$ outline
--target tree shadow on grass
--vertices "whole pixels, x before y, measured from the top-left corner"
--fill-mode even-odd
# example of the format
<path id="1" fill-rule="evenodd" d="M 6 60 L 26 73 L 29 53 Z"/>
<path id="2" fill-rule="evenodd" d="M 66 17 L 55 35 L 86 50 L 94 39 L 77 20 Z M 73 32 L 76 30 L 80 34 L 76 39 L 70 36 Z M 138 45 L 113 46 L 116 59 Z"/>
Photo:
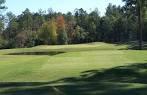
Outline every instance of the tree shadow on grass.
<path id="1" fill-rule="evenodd" d="M 14 83 L 9 83 L 11 82 L 5 83 L 0 83 L 0 95 L 147 95 L 147 63 L 136 63 L 135 65 L 125 66 L 121 66 L 113 68 L 108 69 L 96 70 L 91 70 L 82 72 L 80 77 L 73 77 L 61 79 L 55 81 L 49 82 L 34 82 Z"/>
<path id="2" fill-rule="evenodd" d="M 138 41 L 133 41 L 125 43 L 121 42 L 123 43 L 120 42 L 116 43 L 112 43 L 116 45 L 114 46 L 119 46 L 126 45 L 128 47 L 124 48 L 117 49 L 119 50 L 140 50 L 139 43 Z M 143 50 L 147 50 L 147 42 L 143 42 L 142 49 Z"/>
<path id="3" fill-rule="evenodd" d="M 132 42 L 130 43 L 129 44 L 128 50 L 129 49 L 136 50 L 140 50 L 139 43 L 137 42 Z M 147 42 L 143 42 L 142 50 L 143 48 L 143 50 L 147 50 Z"/>
<path id="4" fill-rule="evenodd" d="M 5 55 L 47 55 L 52 56 L 64 53 L 65 53 L 67 52 L 55 51 L 45 52 L 41 52 L 37 51 L 39 52 L 25 52 L 11 53 Z"/>

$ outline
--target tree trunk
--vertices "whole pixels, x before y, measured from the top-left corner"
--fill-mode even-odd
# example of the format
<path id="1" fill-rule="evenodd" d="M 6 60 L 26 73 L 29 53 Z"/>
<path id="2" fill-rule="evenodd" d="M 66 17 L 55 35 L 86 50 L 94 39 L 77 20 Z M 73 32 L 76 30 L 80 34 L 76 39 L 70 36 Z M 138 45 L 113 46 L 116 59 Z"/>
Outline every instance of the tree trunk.
<path id="1" fill-rule="evenodd" d="M 143 42 L 142 38 L 143 40 L 142 36 L 142 32 L 143 28 L 142 30 L 143 26 L 142 28 L 143 24 L 143 17 L 142 13 L 143 9 L 142 0 L 137 0 L 138 12 L 138 25 L 139 39 L 139 49 L 142 50 L 143 48 Z"/>

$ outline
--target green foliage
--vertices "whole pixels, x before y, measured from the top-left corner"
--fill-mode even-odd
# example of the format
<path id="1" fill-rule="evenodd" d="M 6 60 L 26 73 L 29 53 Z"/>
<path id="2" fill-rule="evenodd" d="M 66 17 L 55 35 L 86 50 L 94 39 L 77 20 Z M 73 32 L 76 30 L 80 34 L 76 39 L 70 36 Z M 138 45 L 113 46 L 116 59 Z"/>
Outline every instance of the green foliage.
<path id="1" fill-rule="evenodd" d="M 42 25 L 45 21 L 45 17 L 41 15 L 44 15 L 41 13 L 36 13 L 34 14 L 33 15 L 33 25 L 32 30 L 34 31 L 38 31 L 41 27 Z"/>
<path id="2" fill-rule="evenodd" d="M 4 29 L 4 25 L 3 20 L 0 19 L 0 32 L 1 34 Z"/>
<path id="3" fill-rule="evenodd" d="M 60 32 L 58 32 L 58 44 L 63 45 L 68 44 L 68 39 L 67 34 L 64 30 L 60 30 Z"/>
<path id="4" fill-rule="evenodd" d="M 84 42 L 85 38 L 87 35 L 82 27 L 78 26 L 76 26 L 74 34 L 74 37 L 73 42 L 75 43 L 79 43 L 77 44 Z"/>
<path id="5" fill-rule="evenodd" d="M 40 30 L 39 39 L 40 37 L 41 41 L 45 42 L 43 43 L 46 44 L 56 44 L 57 42 L 57 34 L 56 30 L 57 32 L 56 24 L 54 19 L 52 19 L 48 22 L 45 22 L 42 26 Z"/>
<path id="6" fill-rule="evenodd" d="M 42 26 L 40 30 L 40 34 L 39 35 L 40 40 L 45 44 L 49 44 L 50 37 L 49 39 L 50 35 L 50 28 L 48 24 L 48 22 L 45 22 Z"/>
<path id="7" fill-rule="evenodd" d="M 16 42 L 15 41 L 15 46 L 21 48 L 27 46 L 27 44 L 28 36 L 26 31 L 21 31 L 23 32 L 19 32 L 16 36 L 15 40 Z"/>
<path id="8" fill-rule="evenodd" d="M 33 22 L 32 14 L 29 9 L 27 9 L 20 15 L 19 24 L 20 22 L 19 26 L 20 25 L 19 27 L 23 30 L 32 30 Z"/>
<path id="9" fill-rule="evenodd" d="M 51 44 L 55 45 L 57 42 L 57 27 L 55 22 L 53 18 L 49 23 L 50 33 L 50 40 Z"/>
<path id="10" fill-rule="evenodd" d="M 6 7 L 2 5 L 5 3 L 5 0 L 0 0 L 0 32 L 1 34 L 4 29 L 4 16 L 2 14 L 3 11 L 2 10 L 6 9 Z"/>
<path id="11" fill-rule="evenodd" d="M 17 19 L 15 15 L 11 12 L 8 12 L 7 15 L 7 22 L 9 22 L 6 30 L 4 33 L 6 39 L 14 39 L 16 36 L 18 32 L 19 24 L 17 21 Z"/>
<path id="12" fill-rule="evenodd" d="M 0 0 L 0 10 L 2 10 L 6 8 L 6 7 L 2 5 L 5 3 L 5 0 Z"/>
<path id="13" fill-rule="evenodd" d="M 38 35 L 36 31 L 27 31 L 27 36 L 28 38 L 26 46 L 28 47 L 32 47 L 38 44 L 37 43 L 36 41 L 38 36 Z"/>
<path id="14" fill-rule="evenodd" d="M 0 49 L 6 48 L 8 43 L 0 34 Z"/>
<path id="15" fill-rule="evenodd" d="M 125 1 L 126 4 L 125 8 L 127 13 L 128 9 L 132 14 L 136 16 L 136 21 L 137 19 L 136 24 L 136 25 L 138 33 L 137 38 L 139 39 L 137 39 L 139 42 L 140 49 L 144 48 L 143 47 L 143 38 L 144 40 L 143 35 L 144 33 L 143 28 L 143 24 L 146 13 L 147 7 L 146 9 L 147 4 L 146 0 L 122 0 Z"/>

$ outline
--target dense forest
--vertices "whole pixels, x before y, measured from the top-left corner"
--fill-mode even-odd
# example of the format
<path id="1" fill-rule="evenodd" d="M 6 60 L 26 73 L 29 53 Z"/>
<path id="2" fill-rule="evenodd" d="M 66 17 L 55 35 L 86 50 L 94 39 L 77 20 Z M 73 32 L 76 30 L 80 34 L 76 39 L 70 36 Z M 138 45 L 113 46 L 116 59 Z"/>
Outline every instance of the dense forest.
<path id="1" fill-rule="evenodd" d="M 28 9 L 27 9 L 21 14 L 17 16 L 11 12 L 7 12 L 4 16 L 2 13 L 7 8 L 4 6 L 5 0 L 0 0 L 0 48 L 6 48 L 27 47 L 32 47 L 38 45 L 54 45 L 73 44 L 86 43 L 99 41 L 97 42 L 119 43 L 123 43 L 132 41 L 136 41 L 139 39 L 138 24 L 138 13 L 139 15 L 138 11 L 137 0 L 123 0 L 124 3 L 125 1 L 125 6 L 118 6 L 110 4 L 108 6 L 106 9 L 106 12 L 104 16 L 100 16 L 99 11 L 97 8 L 89 13 L 87 12 L 83 9 L 77 9 L 76 8 L 74 12 L 63 13 L 59 12 L 54 12 L 51 8 L 46 11 L 41 10 L 41 9 L 37 12 L 33 13 Z M 139 0 L 142 1 L 141 6 L 142 28 L 142 37 L 143 41 L 147 41 L 147 10 L 146 6 L 147 2 L 146 0 Z"/>

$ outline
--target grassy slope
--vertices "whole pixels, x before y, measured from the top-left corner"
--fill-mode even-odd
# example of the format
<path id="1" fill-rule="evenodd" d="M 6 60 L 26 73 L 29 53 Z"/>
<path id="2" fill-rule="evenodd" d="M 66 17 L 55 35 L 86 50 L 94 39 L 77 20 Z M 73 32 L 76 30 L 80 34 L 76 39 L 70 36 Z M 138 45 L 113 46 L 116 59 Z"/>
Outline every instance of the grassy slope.
<path id="1" fill-rule="evenodd" d="M 52 95 L 98 95 L 96 94 L 104 95 L 108 95 L 108 93 L 111 95 L 120 95 L 124 94 L 129 95 L 142 95 L 147 94 L 147 91 L 145 91 L 147 88 L 146 82 L 147 73 L 145 73 L 147 70 L 145 67 L 147 67 L 146 62 L 147 64 L 147 51 L 121 50 L 126 48 L 127 46 L 109 44 L 101 43 L 94 43 L 90 44 L 75 45 L 63 46 L 40 46 L 26 49 L 22 49 L 0 50 L 0 81 L 5 83 L 0 84 L 1 89 L 0 90 L 0 95 L 11 95 L 12 93 L 15 95 L 46 95 L 49 93 Z M 37 52 L 39 51 L 43 52 L 54 51 L 64 51 L 65 53 L 60 54 L 52 56 L 44 55 L 7 55 L 8 53 L 23 52 Z"/>

